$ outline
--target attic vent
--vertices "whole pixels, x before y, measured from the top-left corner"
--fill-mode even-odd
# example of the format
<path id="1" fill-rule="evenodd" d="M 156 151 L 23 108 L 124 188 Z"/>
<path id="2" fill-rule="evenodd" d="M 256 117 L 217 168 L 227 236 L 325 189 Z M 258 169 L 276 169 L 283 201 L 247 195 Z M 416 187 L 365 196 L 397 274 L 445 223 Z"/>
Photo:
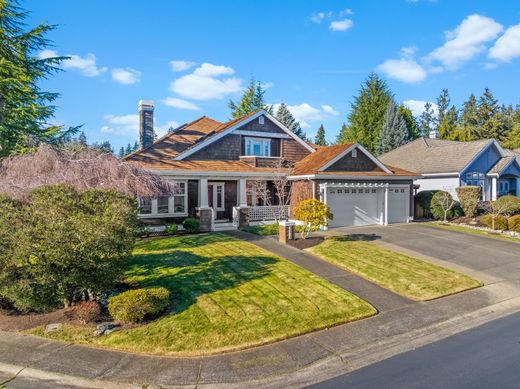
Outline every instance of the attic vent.
<path id="1" fill-rule="evenodd" d="M 352 152 L 352 157 L 355 158 L 357 157 L 357 149 L 353 149 Z"/>
<path id="2" fill-rule="evenodd" d="M 259 123 L 260 125 L 264 125 L 264 116 L 259 116 Z"/>

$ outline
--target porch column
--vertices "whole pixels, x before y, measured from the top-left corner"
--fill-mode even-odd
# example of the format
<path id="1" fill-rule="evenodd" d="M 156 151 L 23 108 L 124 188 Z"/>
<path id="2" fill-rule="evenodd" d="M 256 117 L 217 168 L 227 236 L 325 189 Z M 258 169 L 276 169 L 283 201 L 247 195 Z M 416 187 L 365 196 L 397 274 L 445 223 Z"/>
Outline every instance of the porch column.
<path id="1" fill-rule="evenodd" d="M 492 178 L 491 189 L 491 200 L 493 201 L 497 199 L 497 178 L 493 176 Z"/>
<path id="2" fill-rule="evenodd" d="M 388 186 L 389 185 L 385 186 L 384 197 L 384 225 L 387 226 L 388 224 L 388 197 L 389 190 Z"/>
<path id="3" fill-rule="evenodd" d="M 315 199 L 316 199 L 316 182 L 314 181 L 312 181 L 312 198 Z"/>
<path id="4" fill-rule="evenodd" d="M 200 208 L 207 208 L 209 207 L 208 196 L 208 179 L 206 178 L 201 178 L 199 181 L 200 204 Z"/>
<path id="5" fill-rule="evenodd" d="M 242 207 L 247 207 L 247 181 L 244 177 L 239 180 L 239 206 Z"/>

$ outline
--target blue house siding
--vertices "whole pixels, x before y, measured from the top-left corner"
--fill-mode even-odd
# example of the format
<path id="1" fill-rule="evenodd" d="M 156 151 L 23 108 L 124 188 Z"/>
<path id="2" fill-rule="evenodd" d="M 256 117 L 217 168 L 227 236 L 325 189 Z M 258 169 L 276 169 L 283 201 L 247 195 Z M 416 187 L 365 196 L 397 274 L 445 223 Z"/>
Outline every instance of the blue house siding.
<path id="1" fill-rule="evenodd" d="M 461 185 L 467 185 L 467 178 L 466 174 L 476 172 L 481 173 L 485 175 L 499 160 L 502 157 L 499 151 L 495 145 L 491 145 L 486 148 L 485 151 L 480 154 L 477 159 L 476 159 L 462 171 L 461 170 L 460 175 Z M 483 196 L 484 199 L 491 199 L 491 187 L 492 181 L 489 177 L 485 177 L 484 181 Z"/>

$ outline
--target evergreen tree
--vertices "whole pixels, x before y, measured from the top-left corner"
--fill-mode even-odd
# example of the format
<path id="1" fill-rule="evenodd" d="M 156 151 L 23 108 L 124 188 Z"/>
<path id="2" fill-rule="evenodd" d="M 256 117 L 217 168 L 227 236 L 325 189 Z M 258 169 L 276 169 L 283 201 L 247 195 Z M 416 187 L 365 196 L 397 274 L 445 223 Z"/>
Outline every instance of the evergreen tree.
<path id="1" fill-rule="evenodd" d="M 397 106 L 392 98 L 389 103 L 386 111 L 382 128 L 380 134 L 377 149 L 377 154 L 383 154 L 407 143 L 409 139 L 409 135 L 406 123 Z"/>
<path id="2" fill-rule="evenodd" d="M 494 97 L 491 91 L 486 87 L 483 94 L 480 98 L 478 106 L 478 117 L 479 125 L 477 133 L 477 139 L 495 139 L 501 142 L 507 139 L 508 133 L 511 129 L 497 101 Z"/>
<path id="3" fill-rule="evenodd" d="M 272 114 L 272 106 L 269 106 L 265 103 L 264 98 L 265 91 L 260 82 L 256 82 L 252 77 L 249 84 L 243 93 L 242 97 L 238 103 L 231 100 L 229 101 L 228 106 L 231 111 L 231 117 L 234 119 L 253 112 L 261 110 L 265 110 L 271 114 Z"/>
<path id="4" fill-rule="evenodd" d="M 109 141 L 103 141 L 105 142 L 98 143 L 94 143 L 90 145 L 91 148 L 99 151 L 103 153 L 114 153 L 114 151 Z"/>
<path id="5" fill-rule="evenodd" d="M 408 138 L 411 140 L 421 137 L 421 133 L 417 119 L 413 115 L 411 110 L 407 107 L 401 104 L 399 107 L 399 113 L 403 118 L 406 124 L 408 132 Z"/>
<path id="6" fill-rule="evenodd" d="M 336 144 L 344 144 L 354 142 L 356 141 L 355 135 L 349 126 L 348 126 L 344 123 L 343 123 L 340 131 L 336 139 Z"/>
<path id="7" fill-rule="evenodd" d="M 124 146 L 121 146 L 120 151 L 119 149 L 118 157 L 121 158 L 125 156 L 126 155 Z"/>
<path id="8" fill-rule="evenodd" d="M 510 132 L 507 139 L 503 144 L 504 147 L 510 149 L 520 149 L 520 123 L 516 123 Z"/>
<path id="9" fill-rule="evenodd" d="M 457 124 L 458 120 L 458 113 L 456 108 L 453 106 L 443 114 L 442 119 L 439 119 L 439 123 L 437 129 L 439 133 L 441 139 L 453 140 L 457 140 L 458 136 L 459 136 Z"/>
<path id="10" fill-rule="evenodd" d="M 440 126 L 445 117 L 448 112 L 449 107 L 451 100 L 449 96 L 448 89 L 444 88 L 446 89 L 442 89 L 441 93 L 437 99 L 438 115 L 438 126 Z"/>
<path id="11" fill-rule="evenodd" d="M 302 129 L 299 122 L 297 122 L 289 110 L 286 104 L 282 102 L 279 107 L 276 113 L 276 119 L 286 127 L 301 138 L 305 140 L 306 136 Z"/>
<path id="12" fill-rule="evenodd" d="M 46 38 L 47 34 L 55 29 L 55 25 L 41 24 L 33 28 L 28 28 L 25 23 L 28 13 L 21 9 L 14 0 L 0 0 L 0 158 L 16 152 L 23 152 L 31 143 L 38 142 L 62 143 L 65 136 L 77 131 L 78 127 L 65 130 L 60 126 L 48 125 L 49 121 L 53 116 L 56 108 L 50 104 L 57 98 L 59 94 L 42 91 L 37 84 L 43 79 L 46 79 L 58 70 L 58 66 L 66 57 L 40 58 L 35 54 L 50 46 L 51 42 Z"/>
<path id="13" fill-rule="evenodd" d="M 84 132 L 85 131 L 81 131 L 78 137 L 77 141 L 79 145 L 86 147 L 88 145 L 87 140 L 87 138 Z"/>
<path id="14" fill-rule="evenodd" d="M 433 130 L 436 126 L 437 121 L 435 115 L 432 104 L 430 102 L 426 102 L 424 107 L 424 111 L 422 113 L 419 118 L 419 124 L 420 136 L 424 137 L 428 137 L 431 130 Z"/>
<path id="15" fill-rule="evenodd" d="M 355 140 L 361 144 L 371 152 L 374 152 L 378 143 L 379 135 L 382 128 L 384 119 L 388 104 L 393 97 L 388 87 L 387 83 L 376 74 L 372 72 L 362 85 L 361 89 L 351 105 L 351 111 L 348 117 L 349 122 L 348 129 L 348 133 L 343 136 L 338 137 L 338 140 L 343 141 L 344 139 Z"/>
<path id="16" fill-rule="evenodd" d="M 477 101 L 473 92 L 468 99 L 463 105 L 462 114 L 460 119 L 461 135 L 462 140 L 467 141 L 474 140 L 478 138 L 478 125 L 479 127 L 478 110 Z"/>
<path id="17" fill-rule="evenodd" d="M 129 142 L 126 147 L 125 154 L 126 155 L 127 155 L 133 152 L 133 149 L 131 144 Z"/>
<path id="18" fill-rule="evenodd" d="M 314 141 L 314 145 L 315 144 L 319 146 L 327 146 L 328 144 L 325 137 L 325 130 L 323 124 L 321 124 L 317 131 Z"/>
<path id="19" fill-rule="evenodd" d="M 139 149 L 139 145 L 138 141 L 135 141 L 134 146 L 133 144 L 132 152 L 135 151 L 137 151 Z"/>

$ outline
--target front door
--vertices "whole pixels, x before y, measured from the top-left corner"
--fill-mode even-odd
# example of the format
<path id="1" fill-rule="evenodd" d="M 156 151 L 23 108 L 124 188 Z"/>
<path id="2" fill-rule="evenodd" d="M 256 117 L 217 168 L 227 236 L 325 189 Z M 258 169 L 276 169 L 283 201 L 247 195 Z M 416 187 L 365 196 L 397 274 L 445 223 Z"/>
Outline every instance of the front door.
<path id="1" fill-rule="evenodd" d="M 214 213 L 216 219 L 217 217 L 217 211 L 224 211 L 225 209 L 224 183 L 218 182 L 213 182 L 208 184 L 208 202 L 209 206 L 213 208 L 215 212 Z"/>

